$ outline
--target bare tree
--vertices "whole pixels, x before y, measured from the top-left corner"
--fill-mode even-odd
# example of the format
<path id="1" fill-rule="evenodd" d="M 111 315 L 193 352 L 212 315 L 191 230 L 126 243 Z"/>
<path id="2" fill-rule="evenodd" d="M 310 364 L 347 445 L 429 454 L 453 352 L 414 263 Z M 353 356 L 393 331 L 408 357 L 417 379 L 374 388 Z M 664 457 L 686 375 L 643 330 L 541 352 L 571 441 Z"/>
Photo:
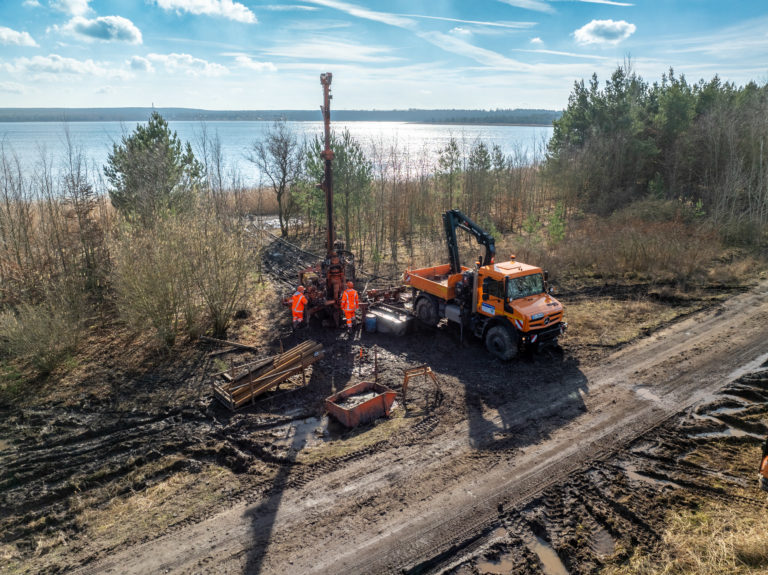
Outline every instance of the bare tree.
<path id="1" fill-rule="evenodd" d="M 290 194 L 291 188 L 299 178 L 301 167 L 301 147 L 295 134 L 288 126 L 284 118 L 275 121 L 265 134 L 262 140 L 254 142 L 247 159 L 256 165 L 261 174 L 270 184 L 277 200 L 279 222 L 282 236 L 286 236 L 288 232 L 287 221 L 290 208 Z"/>

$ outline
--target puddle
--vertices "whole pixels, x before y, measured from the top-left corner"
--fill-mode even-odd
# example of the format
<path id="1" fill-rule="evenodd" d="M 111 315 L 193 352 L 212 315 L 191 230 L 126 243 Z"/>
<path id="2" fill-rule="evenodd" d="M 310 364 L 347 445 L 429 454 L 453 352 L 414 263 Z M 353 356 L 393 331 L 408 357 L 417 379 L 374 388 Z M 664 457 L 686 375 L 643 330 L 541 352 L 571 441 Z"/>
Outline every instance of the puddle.
<path id="1" fill-rule="evenodd" d="M 729 391 L 725 391 L 717 394 L 720 397 L 730 399 L 738 403 L 742 404 L 745 408 L 758 403 L 744 398 L 738 395 L 733 394 L 728 392 Z"/>
<path id="2" fill-rule="evenodd" d="M 551 545 L 543 539 L 537 536 L 530 534 L 523 539 L 525 544 L 538 558 L 541 564 L 544 575 L 569 575 L 568 571 Z M 505 575 L 513 572 L 516 565 L 515 557 L 513 552 L 500 552 L 493 558 L 488 558 L 476 561 L 476 567 L 480 573 L 495 575 Z M 602 533 L 598 533 L 597 537 L 600 541 L 600 553 L 603 553 L 602 549 L 606 549 L 605 555 L 613 554 L 614 548 L 614 542 L 611 536 L 601 528 Z M 489 538 L 498 540 L 506 537 L 507 533 L 504 528 L 496 528 Z"/>
<path id="3" fill-rule="evenodd" d="M 540 537 L 536 536 L 525 541 L 526 546 L 537 555 L 542 564 L 542 570 L 545 575 L 569 575 L 568 571 L 551 545 Z"/>
<path id="4" fill-rule="evenodd" d="M 495 575 L 505 575 L 512 572 L 515 566 L 513 555 L 510 553 L 502 553 L 495 559 L 486 559 L 477 561 L 476 565 L 480 573 L 483 573 Z"/>
<path id="5" fill-rule="evenodd" d="M 646 387 L 635 387 L 633 389 L 637 395 L 644 399 L 655 402 L 661 402 L 661 399 L 648 388 Z"/>
<path id="6" fill-rule="evenodd" d="M 615 541 L 608 531 L 598 524 L 596 532 L 592 536 L 593 547 L 597 555 L 601 557 L 607 557 L 613 555 L 615 551 Z"/>
<path id="7" fill-rule="evenodd" d="M 313 447 L 330 439 L 330 434 L 328 428 L 328 418 L 311 417 L 300 421 L 294 422 L 290 424 L 278 427 L 272 430 L 271 435 L 273 438 L 272 443 L 277 446 L 298 449 Z"/>
<path id="8" fill-rule="evenodd" d="M 722 407 L 707 411 L 709 415 L 736 415 L 740 414 L 750 406 L 743 405 L 738 407 Z"/>
<path id="9" fill-rule="evenodd" d="M 667 486 L 680 487 L 680 485 L 670 480 L 666 480 L 648 476 L 638 471 L 636 467 L 632 465 L 623 465 L 623 470 L 627 477 L 632 480 L 661 487 Z"/>
<path id="10" fill-rule="evenodd" d="M 688 436 L 691 438 L 720 439 L 734 437 L 751 437 L 759 439 L 764 439 L 764 435 L 749 432 L 731 427 L 727 427 L 725 430 L 719 431 L 696 433 Z"/>

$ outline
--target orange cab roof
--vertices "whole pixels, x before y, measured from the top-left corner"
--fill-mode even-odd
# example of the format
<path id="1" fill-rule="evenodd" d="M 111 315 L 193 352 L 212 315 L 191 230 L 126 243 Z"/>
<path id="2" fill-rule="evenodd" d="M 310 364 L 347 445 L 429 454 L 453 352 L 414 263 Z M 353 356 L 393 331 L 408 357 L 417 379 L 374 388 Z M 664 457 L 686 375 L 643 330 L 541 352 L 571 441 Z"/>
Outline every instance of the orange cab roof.
<path id="1" fill-rule="evenodd" d="M 516 261 L 505 261 L 485 266 L 481 269 L 488 275 L 497 277 L 527 275 L 531 273 L 541 272 L 541 268 L 520 262 Z"/>

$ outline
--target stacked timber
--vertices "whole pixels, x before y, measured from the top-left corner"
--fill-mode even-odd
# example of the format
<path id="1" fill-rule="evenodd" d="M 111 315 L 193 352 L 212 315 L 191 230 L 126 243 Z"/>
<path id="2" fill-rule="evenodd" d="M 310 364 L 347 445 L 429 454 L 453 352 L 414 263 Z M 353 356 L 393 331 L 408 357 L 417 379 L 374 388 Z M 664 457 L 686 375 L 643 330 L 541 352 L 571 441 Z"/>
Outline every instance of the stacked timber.
<path id="1" fill-rule="evenodd" d="M 306 384 L 305 369 L 323 357 L 324 353 L 322 345 L 312 340 L 308 340 L 278 355 L 259 360 L 220 374 L 222 380 L 213 382 L 213 388 L 214 396 L 230 409 L 234 411 L 249 402 L 253 402 L 257 396 L 277 386 L 292 376 L 302 374 L 302 381 Z"/>

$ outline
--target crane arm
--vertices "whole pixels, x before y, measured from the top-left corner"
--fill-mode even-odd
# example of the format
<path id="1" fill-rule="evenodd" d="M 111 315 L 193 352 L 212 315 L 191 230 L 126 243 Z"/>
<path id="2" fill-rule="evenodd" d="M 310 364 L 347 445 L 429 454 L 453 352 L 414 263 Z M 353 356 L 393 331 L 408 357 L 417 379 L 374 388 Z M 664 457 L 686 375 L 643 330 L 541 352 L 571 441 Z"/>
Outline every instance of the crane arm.
<path id="1" fill-rule="evenodd" d="M 485 266 L 493 263 L 495 255 L 495 241 L 492 235 L 485 231 L 463 214 L 460 210 L 453 209 L 443 213 L 443 220 L 449 254 L 449 260 L 452 273 L 460 273 L 461 269 L 456 232 L 457 228 L 463 229 L 473 235 L 479 244 L 485 246 L 485 253 L 481 265 Z"/>

